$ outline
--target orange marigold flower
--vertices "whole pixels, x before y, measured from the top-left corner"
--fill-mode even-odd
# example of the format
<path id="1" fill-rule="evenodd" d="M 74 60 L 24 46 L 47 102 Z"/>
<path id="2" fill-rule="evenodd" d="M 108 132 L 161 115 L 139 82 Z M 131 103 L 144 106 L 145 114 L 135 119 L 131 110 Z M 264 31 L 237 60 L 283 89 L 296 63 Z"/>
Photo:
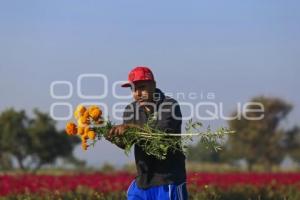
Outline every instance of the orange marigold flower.
<path id="1" fill-rule="evenodd" d="M 96 135 L 94 131 L 89 131 L 88 134 L 88 138 L 91 140 L 95 140 Z"/>
<path id="2" fill-rule="evenodd" d="M 86 110 L 83 115 L 84 117 L 88 118 L 89 116 L 89 112 L 90 111 Z"/>
<path id="3" fill-rule="evenodd" d="M 100 118 L 101 119 L 99 119 L 96 121 L 95 122 L 96 125 L 100 125 L 104 123 L 104 120 Z"/>
<path id="4" fill-rule="evenodd" d="M 83 142 L 82 143 L 81 145 L 83 150 L 87 150 L 88 146 L 87 143 Z"/>
<path id="5" fill-rule="evenodd" d="M 75 124 L 72 122 L 68 122 L 66 125 L 65 130 L 68 135 L 73 135 L 77 134 L 77 128 L 76 124 Z"/>
<path id="6" fill-rule="evenodd" d="M 89 118 L 84 116 L 81 116 L 79 120 L 82 125 L 90 124 L 89 123 Z"/>
<path id="7" fill-rule="evenodd" d="M 81 137 L 82 140 L 86 140 L 89 139 L 88 134 L 86 133 L 84 133 Z"/>
<path id="8" fill-rule="evenodd" d="M 81 136 L 81 140 L 84 142 L 86 142 L 89 137 L 88 138 L 88 134 L 84 133 L 86 134 L 84 134 Z"/>
<path id="9" fill-rule="evenodd" d="M 79 135 L 83 135 L 84 133 L 84 127 L 78 127 L 78 133 Z"/>
<path id="10" fill-rule="evenodd" d="M 78 119 L 84 114 L 87 109 L 85 109 L 87 108 L 82 105 L 78 105 L 74 113 L 75 118 Z"/>
<path id="11" fill-rule="evenodd" d="M 94 105 L 94 106 L 89 107 L 88 111 L 90 116 L 94 119 L 93 120 L 97 121 L 101 116 L 102 114 L 102 112 L 99 107 L 98 107 Z"/>
<path id="12" fill-rule="evenodd" d="M 90 130 L 90 127 L 88 126 L 87 125 L 84 129 L 84 134 L 86 134 L 87 135 Z"/>
<path id="13" fill-rule="evenodd" d="M 78 127 L 86 127 L 87 125 L 82 123 L 80 119 L 78 119 L 77 122 Z"/>

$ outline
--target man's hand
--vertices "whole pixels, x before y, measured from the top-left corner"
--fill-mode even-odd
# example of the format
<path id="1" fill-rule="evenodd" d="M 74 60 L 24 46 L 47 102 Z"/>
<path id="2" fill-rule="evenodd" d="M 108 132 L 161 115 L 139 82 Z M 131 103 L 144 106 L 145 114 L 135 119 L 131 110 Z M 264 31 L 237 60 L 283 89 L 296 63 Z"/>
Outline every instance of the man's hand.
<path id="1" fill-rule="evenodd" d="M 116 137 L 122 137 L 126 131 L 130 128 L 139 128 L 139 126 L 134 124 L 120 124 L 122 125 L 117 125 L 112 127 L 109 132 L 107 136 L 106 137 L 107 140 L 115 144 L 119 147 L 123 149 L 125 148 L 125 144 L 123 144 L 120 140 L 117 142 L 118 141 L 113 139 Z"/>
<path id="2" fill-rule="evenodd" d="M 114 137 L 118 137 L 122 136 L 125 132 L 130 126 L 125 124 L 120 124 L 122 125 L 117 125 L 112 127 L 109 132 L 107 138 L 109 140 L 110 140 Z"/>
<path id="3" fill-rule="evenodd" d="M 125 131 L 129 128 L 130 128 L 130 126 L 125 124 L 120 124 L 122 125 L 117 125 L 112 127 L 109 132 L 106 138 L 108 141 L 112 142 L 118 146 L 119 147 L 123 149 L 125 148 L 125 145 L 121 142 L 116 142 L 118 141 L 113 139 L 116 137 L 119 137 L 123 135 L 124 135 Z"/>

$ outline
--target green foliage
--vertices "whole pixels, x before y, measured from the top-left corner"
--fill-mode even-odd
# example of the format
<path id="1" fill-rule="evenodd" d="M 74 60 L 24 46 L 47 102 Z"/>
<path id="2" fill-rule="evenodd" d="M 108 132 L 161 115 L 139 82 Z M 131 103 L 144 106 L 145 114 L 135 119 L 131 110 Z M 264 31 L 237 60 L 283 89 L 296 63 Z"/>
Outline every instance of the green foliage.
<path id="1" fill-rule="evenodd" d="M 226 189 L 214 186 L 206 186 L 202 188 L 199 188 L 192 184 L 189 189 L 190 195 L 189 194 L 190 199 L 201 200 L 251 200 L 285 200 L 283 199 L 292 200 L 297 200 L 300 198 L 300 194 L 298 186 L 284 186 L 276 187 L 270 186 L 262 187 L 258 187 L 250 185 L 232 186 Z"/>
<path id="2" fill-rule="evenodd" d="M 295 160 L 299 162 L 300 162 L 300 127 L 296 126 L 295 127 L 288 131 L 287 130 L 286 136 L 284 142 L 284 146 L 286 149 L 289 155 Z"/>
<path id="3" fill-rule="evenodd" d="M 75 191 L 60 192 L 56 191 L 51 192 L 47 192 L 41 195 L 37 194 L 29 194 L 31 193 L 26 194 L 12 195 L 4 197 L 0 197 L 0 200 L 114 200 L 118 199 L 122 200 L 122 199 L 126 200 L 126 192 L 120 191 L 107 193 L 103 193 L 97 192 L 88 188 L 80 188 Z"/>
<path id="4" fill-rule="evenodd" d="M 105 163 L 101 166 L 100 171 L 106 173 L 111 173 L 115 171 L 116 170 L 114 165 L 113 165 L 109 163 Z"/>
<path id="5" fill-rule="evenodd" d="M 8 109 L 1 114 L 0 119 L 0 149 L 1 154 L 8 153 L 14 156 L 22 169 L 24 169 L 23 162 L 20 162 L 25 159 L 29 153 L 30 143 L 30 137 L 27 128 L 29 124 L 29 121 L 24 111 L 17 112 L 13 109 Z M 8 157 L 5 158 L 9 159 Z"/>
<path id="6" fill-rule="evenodd" d="M 206 162 L 217 163 L 221 162 L 221 152 L 218 152 L 210 149 L 206 147 L 200 142 L 196 143 L 198 144 L 192 146 L 192 145 L 188 147 L 188 155 L 187 159 L 190 161 L 201 162 Z"/>
<path id="7" fill-rule="evenodd" d="M 1 151 L 0 152 L 0 170 L 8 170 L 13 168 L 13 161 L 11 159 L 10 155 L 8 153 Z"/>
<path id="8" fill-rule="evenodd" d="M 264 187 L 258 188 L 254 186 L 249 185 L 239 186 L 233 186 L 227 189 L 223 189 L 218 187 L 211 186 L 201 187 L 194 185 L 190 185 L 188 189 L 189 195 L 189 200 L 256 200 L 296 200 L 300 199 L 300 194 L 298 186 L 283 186 L 274 188 L 270 186 L 271 187 Z M 113 191 L 106 193 L 101 193 L 88 188 L 79 188 L 74 191 L 60 192 L 52 191 L 41 195 L 37 194 L 29 194 L 12 195 L 4 197 L 0 197 L 0 200 L 66 200 L 113 200 L 117 199 L 124 200 L 126 199 L 126 191 Z"/>
<path id="9" fill-rule="evenodd" d="M 202 124 L 199 122 L 188 121 L 186 125 L 186 134 L 172 133 L 166 133 L 152 126 L 152 119 L 150 116 L 150 120 L 141 127 L 135 127 L 129 128 L 123 136 L 119 137 L 114 137 L 112 140 L 113 143 L 120 144 L 120 143 L 125 145 L 124 153 L 128 154 L 133 145 L 138 145 L 149 155 L 151 155 L 161 160 L 166 159 L 167 153 L 173 153 L 179 151 L 185 154 L 187 153 L 187 149 L 188 143 L 193 140 L 193 136 L 199 137 L 202 144 L 206 147 L 217 151 L 221 149 L 219 144 L 218 144 L 217 140 L 222 139 L 227 135 L 233 132 L 226 129 L 222 128 L 213 133 L 209 128 L 206 132 L 201 132 L 200 128 L 202 127 Z M 106 138 L 108 135 L 108 131 L 112 127 L 112 123 L 108 120 L 104 126 L 93 127 L 98 136 L 97 139 Z"/>
<path id="10" fill-rule="evenodd" d="M 225 140 L 224 139 L 225 135 L 222 133 L 235 133 L 225 128 L 221 128 L 214 133 L 211 130 L 209 126 L 207 129 L 207 134 L 198 141 L 196 145 L 190 145 L 186 148 L 188 149 L 187 157 L 189 161 L 193 161 L 210 162 L 217 163 L 221 161 L 221 153 L 223 153 L 218 150 L 224 149 L 220 142 Z M 193 128 L 198 128 L 197 132 L 202 127 L 202 123 L 196 123 L 198 124 L 192 126 L 190 125 L 191 121 L 189 121 L 186 127 L 186 131 L 188 132 Z"/>
<path id="11" fill-rule="evenodd" d="M 261 97 L 252 98 L 251 102 L 261 103 L 264 107 L 264 117 L 260 120 L 248 120 L 242 114 L 242 118 L 229 121 L 230 128 L 235 130 L 238 134 L 234 136 L 229 136 L 228 144 L 226 147 L 232 159 L 246 158 L 250 171 L 254 164 L 260 164 L 264 165 L 266 170 L 270 170 L 272 165 L 280 163 L 286 153 L 284 146 L 282 145 L 286 131 L 280 129 L 280 124 L 286 117 L 293 107 L 279 98 L 268 98 L 263 96 Z M 247 115 L 253 117 L 257 117 L 262 114 L 252 112 Z M 250 109 L 258 109 L 257 105 L 252 105 L 247 108 Z M 236 116 L 236 111 L 232 116 Z"/>
<path id="12" fill-rule="evenodd" d="M 10 162 L 12 158 L 15 158 L 20 168 L 24 170 L 32 169 L 35 170 L 46 164 L 53 164 L 58 157 L 66 158 L 70 160 L 74 159 L 72 153 L 76 144 L 80 142 L 78 138 L 71 138 L 62 132 L 57 130 L 55 126 L 55 122 L 51 119 L 49 115 L 36 110 L 34 110 L 35 117 L 31 119 L 27 117 L 25 111 L 18 112 L 13 109 L 9 109 L 0 114 L 0 157 L 6 158 L 6 163 L 0 162 L 2 166 Z"/>

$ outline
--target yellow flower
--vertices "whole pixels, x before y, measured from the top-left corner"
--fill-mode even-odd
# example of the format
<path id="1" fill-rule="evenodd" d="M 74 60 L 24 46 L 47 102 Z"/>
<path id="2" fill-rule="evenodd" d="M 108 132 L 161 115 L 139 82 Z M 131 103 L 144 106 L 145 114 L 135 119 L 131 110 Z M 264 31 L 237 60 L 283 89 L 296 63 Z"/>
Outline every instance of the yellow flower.
<path id="1" fill-rule="evenodd" d="M 83 150 L 87 150 L 88 146 L 87 143 L 83 142 L 82 143 L 81 145 Z"/>
<path id="2" fill-rule="evenodd" d="M 88 138 L 91 140 L 95 140 L 96 135 L 94 131 L 89 131 L 88 134 Z"/>
<path id="3" fill-rule="evenodd" d="M 86 127 L 87 125 L 82 123 L 80 119 L 78 119 L 77 122 L 78 127 Z"/>
<path id="4" fill-rule="evenodd" d="M 78 127 L 78 133 L 79 135 L 83 135 L 84 133 L 84 127 Z"/>
<path id="5" fill-rule="evenodd" d="M 83 114 L 84 117 L 88 118 L 89 116 L 89 111 L 87 109 Z"/>
<path id="6" fill-rule="evenodd" d="M 81 135 L 81 140 L 84 142 L 86 142 L 89 137 L 88 138 L 88 134 L 84 133 L 85 134 Z"/>
<path id="7" fill-rule="evenodd" d="M 94 105 L 92 107 L 91 105 L 88 109 L 89 114 L 92 119 L 96 121 L 101 117 L 102 113 L 102 112 L 99 107 L 98 107 Z"/>
<path id="8" fill-rule="evenodd" d="M 77 134 L 77 128 L 76 124 L 75 124 L 72 122 L 68 122 L 66 125 L 65 130 L 68 135 L 73 135 Z"/>
<path id="9" fill-rule="evenodd" d="M 90 127 L 88 126 L 87 125 L 84 129 L 84 134 L 86 134 L 87 135 L 90 130 Z"/>
<path id="10" fill-rule="evenodd" d="M 74 113 L 75 118 L 78 119 L 84 114 L 87 109 L 85 109 L 87 108 L 82 105 L 78 105 Z"/>
<path id="11" fill-rule="evenodd" d="M 89 124 L 89 118 L 85 116 L 81 116 L 79 119 L 79 120 L 82 126 L 83 125 Z"/>

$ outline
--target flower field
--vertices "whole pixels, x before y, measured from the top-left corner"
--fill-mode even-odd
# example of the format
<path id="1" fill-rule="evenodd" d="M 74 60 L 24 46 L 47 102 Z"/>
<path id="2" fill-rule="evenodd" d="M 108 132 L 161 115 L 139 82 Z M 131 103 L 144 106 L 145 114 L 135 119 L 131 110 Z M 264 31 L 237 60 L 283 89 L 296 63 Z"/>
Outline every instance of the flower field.
<path id="1" fill-rule="evenodd" d="M 35 175 L 31 174 L 13 175 L 0 175 L 0 199 L 6 200 L 11 199 L 126 199 L 126 191 L 131 182 L 134 178 L 134 175 L 126 172 L 116 172 L 111 174 L 99 173 L 86 174 L 88 173 L 65 175 Z M 272 199 L 300 199 L 300 173 L 188 173 L 188 187 L 190 199 Z"/>

